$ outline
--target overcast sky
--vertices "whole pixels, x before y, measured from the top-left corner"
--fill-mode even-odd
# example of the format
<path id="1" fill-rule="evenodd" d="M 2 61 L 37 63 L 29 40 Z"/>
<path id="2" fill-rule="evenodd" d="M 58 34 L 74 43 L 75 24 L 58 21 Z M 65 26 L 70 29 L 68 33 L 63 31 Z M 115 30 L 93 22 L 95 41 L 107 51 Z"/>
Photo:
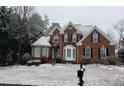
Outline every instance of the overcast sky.
<path id="1" fill-rule="evenodd" d="M 113 30 L 113 32 L 117 38 L 117 35 L 113 29 L 113 24 L 115 24 L 119 21 L 123 19 L 124 19 L 124 7 L 118 6 L 109 6 L 111 7 L 107 6 L 91 6 L 93 7 L 89 6 L 61 6 L 62 7 L 58 6 L 44 6 L 40 7 L 41 6 L 37 7 L 36 6 L 36 11 L 43 17 L 44 14 L 48 15 L 49 19 L 50 19 L 50 23 L 54 22 L 58 22 L 62 26 L 66 25 L 69 21 L 71 21 L 75 24 L 90 25 L 96 25 L 103 31 L 107 32 L 107 30 Z"/>

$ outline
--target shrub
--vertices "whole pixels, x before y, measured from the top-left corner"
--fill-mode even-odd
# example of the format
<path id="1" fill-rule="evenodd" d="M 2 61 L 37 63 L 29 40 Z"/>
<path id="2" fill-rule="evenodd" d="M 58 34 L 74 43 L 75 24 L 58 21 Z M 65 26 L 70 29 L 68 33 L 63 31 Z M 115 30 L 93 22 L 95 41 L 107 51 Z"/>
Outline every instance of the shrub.
<path id="1" fill-rule="evenodd" d="M 117 53 L 118 53 L 119 58 L 124 58 L 124 49 L 122 48 L 120 48 Z"/>
<path id="2" fill-rule="evenodd" d="M 47 62 L 47 57 L 43 56 L 42 55 L 41 62 L 39 63 L 43 64 Z"/>
<path id="3" fill-rule="evenodd" d="M 118 59 L 114 56 L 108 56 L 106 60 L 108 61 L 109 65 L 115 65 L 117 60 Z"/>
<path id="4" fill-rule="evenodd" d="M 25 53 L 22 57 L 21 62 L 22 60 L 21 64 L 23 65 L 26 64 L 27 61 L 31 59 L 31 57 L 29 53 Z"/>
<path id="5" fill-rule="evenodd" d="M 84 56 L 82 56 L 80 60 L 80 63 L 85 64 L 90 64 L 91 63 L 91 59 Z"/>
<path id="6" fill-rule="evenodd" d="M 31 60 L 27 61 L 27 66 L 31 66 L 35 64 L 34 60 Z"/>
<path id="7" fill-rule="evenodd" d="M 104 61 L 104 65 L 109 65 L 109 63 L 107 59 L 105 60 Z"/>
<path id="8" fill-rule="evenodd" d="M 119 61 L 124 64 L 124 58 L 119 58 Z"/>
<path id="9" fill-rule="evenodd" d="M 55 59 L 56 63 L 62 63 L 62 60 L 61 55 L 57 55 Z"/>
<path id="10" fill-rule="evenodd" d="M 92 63 L 99 64 L 101 63 L 101 60 L 100 59 L 96 59 L 96 61 Z"/>
<path id="11" fill-rule="evenodd" d="M 34 61 L 36 60 L 31 60 L 27 61 L 27 66 L 32 66 L 33 65 L 38 66 L 42 63 L 38 62 Z"/>

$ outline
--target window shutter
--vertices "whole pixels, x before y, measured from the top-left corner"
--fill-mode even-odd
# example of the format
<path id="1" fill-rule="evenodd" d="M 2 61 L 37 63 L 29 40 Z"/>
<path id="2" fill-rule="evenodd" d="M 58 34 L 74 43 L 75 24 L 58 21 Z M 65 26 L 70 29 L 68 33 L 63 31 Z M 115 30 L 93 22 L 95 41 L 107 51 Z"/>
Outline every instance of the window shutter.
<path id="1" fill-rule="evenodd" d="M 62 42 L 64 42 L 64 35 L 62 35 Z"/>
<path id="2" fill-rule="evenodd" d="M 109 52 L 107 47 L 106 49 L 106 53 L 108 54 L 105 55 L 109 56 Z"/>
<path id="3" fill-rule="evenodd" d="M 70 36 L 70 42 L 72 42 L 72 33 Z"/>
<path id="4" fill-rule="evenodd" d="M 93 58 L 93 48 L 91 48 L 91 58 Z"/>
<path id="5" fill-rule="evenodd" d="M 68 35 L 68 42 L 70 42 L 70 35 Z"/>
<path id="6" fill-rule="evenodd" d="M 98 58 L 100 58 L 100 48 L 98 48 Z"/>
<path id="7" fill-rule="evenodd" d="M 71 35 L 68 35 L 68 42 L 71 42 Z"/>
<path id="8" fill-rule="evenodd" d="M 79 34 L 77 34 L 77 40 L 78 42 L 81 38 L 81 35 Z"/>
<path id="9" fill-rule="evenodd" d="M 69 35 L 67 33 L 67 42 L 69 42 Z"/>

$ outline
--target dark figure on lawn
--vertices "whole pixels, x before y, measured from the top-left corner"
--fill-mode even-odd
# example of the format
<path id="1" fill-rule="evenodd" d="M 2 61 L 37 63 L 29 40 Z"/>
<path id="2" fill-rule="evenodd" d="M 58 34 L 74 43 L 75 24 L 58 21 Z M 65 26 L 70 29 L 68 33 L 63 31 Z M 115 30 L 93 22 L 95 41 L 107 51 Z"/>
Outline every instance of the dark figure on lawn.
<path id="1" fill-rule="evenodd" d="M 79 79 L 79 83 L 77 83 L 81 86 L 83 86 L 84 80 L 83 82 L 83 77 L 85 69 L 85 68 L 82 67 L 82 62 L 80 65 L 80 70 L 78 70 L 77 75 Z"/>

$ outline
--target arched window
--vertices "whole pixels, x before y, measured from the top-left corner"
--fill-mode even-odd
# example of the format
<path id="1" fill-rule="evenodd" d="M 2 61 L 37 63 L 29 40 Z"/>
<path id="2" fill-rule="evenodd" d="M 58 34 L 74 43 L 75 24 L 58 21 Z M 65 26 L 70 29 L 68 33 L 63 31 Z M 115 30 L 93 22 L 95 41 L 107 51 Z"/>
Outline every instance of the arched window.
<path id="1" fill-rule="evenodd" d="M 72 45 L 68 45 L 64 46 L 63 52 L 64 56 L 63 55 L 64 59 L 64 60 L 71 61 L 75 61 L 76 59 L 76 47 Z"/>

